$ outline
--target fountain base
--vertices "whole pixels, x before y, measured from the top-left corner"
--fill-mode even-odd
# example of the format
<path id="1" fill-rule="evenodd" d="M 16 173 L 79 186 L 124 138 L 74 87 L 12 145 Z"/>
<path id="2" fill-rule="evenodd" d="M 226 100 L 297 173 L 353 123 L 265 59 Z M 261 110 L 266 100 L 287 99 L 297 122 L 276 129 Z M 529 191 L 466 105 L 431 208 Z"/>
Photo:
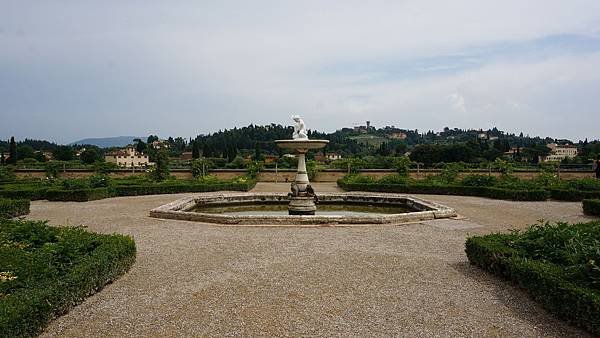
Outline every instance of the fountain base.
<path id="1" fill-rule="evenodd" d="M 299 196 L 297 197 L 291 197 L 288 208 L 289 215 L 315 215 L 316 207 L 314 200 L 314 197 L 305 197 Z"/>

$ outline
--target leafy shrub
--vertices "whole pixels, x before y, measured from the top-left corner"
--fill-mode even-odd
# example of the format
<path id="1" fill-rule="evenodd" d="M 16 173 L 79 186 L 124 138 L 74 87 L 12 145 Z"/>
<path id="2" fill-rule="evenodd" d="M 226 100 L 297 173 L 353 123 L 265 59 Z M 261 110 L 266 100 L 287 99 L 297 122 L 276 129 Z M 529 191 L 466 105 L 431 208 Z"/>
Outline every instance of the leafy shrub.
<path id="1" fill-rule="evenodd" d="M 514 170 L 514 164 L 505 160 L 498 158 L 494 161 L 494 166 L 504 175 L 510 175 Z"/>
<path id="2" fill-rule="evenodd" d="M 589 191 L 600 191 L 600 180 L 593 178 L 583 178 L 579 179 L 565 180 L 565 188 L 568 189 L 580 190 Z"/>
<path id="3" fill-rule="evenodd" d="M 214 167 L 214 163 L 210 160 L 202 158 L 203 159 L 197 159 L 192 161 L 191 166 L 192 175 L 195 179 L 196 178 L 207 175 L 208 171 L 212 168 Z"/>
<path id="4" fill-rule="evenodd" d="M 459 174 L 463 169 L 464 171 L 464 166 L 460 163 L 449 163 L 444 165 L 444 168 L 440 174 L 438 175 L 441 181 L 447 184 L 449 184 L 454 183 L 457 179 Z"/>
<path id="5" fill-rule="evenodd" d="M 51 178 L 58 178 L 60 174 L 60 170 L 61 166 L 60 163 L 53 161 L 49 162 L 44 163 L 45 174 L 46 172 L 46 177 Z"/>
<path id="6" fill-rule="evenodd" d="M 89 180 L 85 179 L 63 179 L 61 183 L 61 188 L 65 190 L 77 190 L 86 189 L 90 188 L 90 184 Z"/>
<path id="7" fill-rule="evenodd" d="M 94 175 L 89 177 L 89 186 L 92 188 L 96 188 L 107 187 L 111 186 L 112 181 L 108 175 L 104 174 L 96 174 Z"/>
<path id="8" fill-rule="evenodd" d="M 600 199 L 586 199 L 588 200 L 583 200 L 583 210 L 585 214 L 592 215 L 600 216 Z"/>
<path id="9" fill-rule="evenodd" d="M 349 184 L 370 183 L 375 183 L 375 179 L 369 176 L 362 175 L 358 174 L 352 174 L 348 175 L 345 175 L 342 179 L 343 181 L 349 183 Z"/>
<path id="10" fill-rule="evenodd" d="M 394 158 L 393 162 L 393 166 L 396 171 L 398 175 L 407 177 L 409 174 L 410 166 L 411 162 L 410 158 L 406 156 L 401 156 L 403 157 L 398 157 Z"/>
<path id="11" fill-rule="evenodd" d="M 250 178 L 254 179 L 257 178 L 261 170 L 263 170 L 264 166 L 263 162 L 255 161 L 254 161 L 247 166 L 247 174 Z"/>
<path id="12" fill-rule="evenodd" d="M 404 184 L 404 185 L 414 182 L 408 177 L 403 175 L 397 174 L 395 175 L 387 175 L 377 180 L 377 183 L 384 184 Z"/>
<path id="13" fill-rule="evenodd" d="M 0 284 L 0 330 L 3 336 L 33 336 L 40 332 L 52 318 L 65 312 L 127 271 L 135 260 L 136 249 L 133 241 L 130 237 L 119 235 L 105 235 L 90 233 L 80 228 L 62 227 L 52 227 L 43 222 L 0 220 L 0 272 L 6 277 Z"/>
<path id="14" fill-rule="evenodd" d="M 535 300 L 559 317 L 588 330 L 596 334 L 600 333 L 600 252 L 600 221 L 570 225 L 565 223 L 550 224 L 546 223 L 535 225 L 524 232 L 515 232 L 511 234 L 494 234 L 481 237 L 469 237 L 466 242 L 466 253 L 471 263 L 489 271 L 518 283 L 522 287 L 528 290 Z"/>
<path id="15" fill-rule="evenodd" d="M 461 181 L 461 185 L 466 186 L 492 187 L 496 185 L 497 181 L 496 177 L 487 175 L 468 175 L 464 177 L 463 177 Z"/>
<path id="16" fill-rule="evenodd" d="M 30 210 L 30 201 L 21 199 L 17 200 L 7 199 L 0 199 L 0 218 L 11 218 L 19 216 L 28 214 Z"/>
<path id="17" fill-rule="evenodd" d="M 0 166 L 0 182 L 11 182 L 15 181 L 16 177 L 16 176 L 13 169 L 5 166 Z"/>

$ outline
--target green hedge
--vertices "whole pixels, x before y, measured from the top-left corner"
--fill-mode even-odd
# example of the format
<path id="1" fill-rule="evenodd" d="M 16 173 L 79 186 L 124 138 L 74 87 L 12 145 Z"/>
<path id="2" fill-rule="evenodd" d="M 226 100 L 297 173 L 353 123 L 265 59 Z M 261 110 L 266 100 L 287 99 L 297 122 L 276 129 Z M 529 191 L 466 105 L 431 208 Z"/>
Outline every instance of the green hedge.
<path id="1" fill-rule="evenodd" d="M 585 214 L 590 215 L 600 216 L 600 199 L 585 199 L 587 200 L 583 200 L 582 204 L 583 206 L 583 210 Z"/>
<path id="2" fill-rule="evenodd" d="M 51 319 L 62 314 L 127 271 L 135 261 L 136 250 L 134 241 L 129 237 L 121 235 L 103 235 L 88 232 L 80 228 L 62 227 L 51 227 L 42 222 L 0 220 L 0 241 L 4 241 L 0 247 L 0 272 L 10 273 L 16 278 L 0 283 L 0 291 L 3 295 L 0 299 L 0 335 L 10 337 L 33 336 L 41 332 Z"/>
<path id="3" fill-rule="evenodd" d="M 165 194 L 169 194 L 193 192 L 204 192 L 230 190 L 233 191 L 248 191 L 255 185 L 255 181 L 244 183 L 228 183 L 206 184 L 167 184 L 161 185 L 143 184 L 139 185 L 117 186 L 115 188 L 115 196 L 133 196 L 142 195 Z"/>
<path id="4" fill-rule="evenodd" d="M 599 273 L 596 263 L 598 259 L 598 240 L 600 236 L 600 222 L 591 222 L 572 225 L 565 224 L 534 226 L 524 233 L 502 234 L 493 234 L 480 237 L 469 237 L 466 242 L 466 253 L 470 262 L 486 270 L 515 282 L 530 293 L 533 299 L 560 318 L 600 335 L 600 304 Z"/>
<path id="5" fill-rule="evenodd" d="M 17 200 L 7 199 L 0 199 L 0 218 L 11 218 L 28 214 L 30 211 L 30 201 L 21 199 Z"/>
<path id="6" fill-rule="evenodd" d="M 572 189 L 550 189 L 551 198 L 558 200 L 569 201 L 581 201 L 585 199 L 600 199 L 600 191 L 588 191 Z"/>
<path id="7" fill-rule="evenodd" d="M 17 199 L 41 200 L 46 198 L 46 194 L 47 188 L 36 188 L 28 187 L 26 188 L 18 189 L 14 189 L 0 190 L 0 198 Z"/>
<path id="8" fill-rule="evenodd" d="M 472 186 L 445 186 L 423 185 L 384 184 L 380 183 L 348 183 L 343 180 L 338 180 L 338 185 L 345 190 L 354 191 L 366 191 L 379 192 L 402 193 L 427 194 L 454 195 L 477 196 L 498 199 L 525 201 L 542 201 L 549 198 L 549 193 L 544 190 L 518 190 Z"/>
<path id="9" fill-rule="evenodd" d="M 78 189 L 38 188 L 29 187 L 22 189 L 13 188 L 9 190 L 0 190 L 0 198 L 39 200 L 45 199 L 53 201 L 88 201 L 117 196 L 130 196 L 160 194 L 169 194 L 193 192 L 205 192 L 226 190 L 237 191 L 247 191 L 253 188 L 257 182 L 253 180 L 245 182 L 217 183 L 197 183 L 191 182 L 171 184 L 148 184 L 118 185 L 114 187 Z"/>
<path id="10" fill-rule="evenodd" d="M 76 201 L 80 202 L 87 201 L 97 200 L 111 197 L 112 195 L 110 188 L 91 188 L 89 189 L 77 189 L 73 190 L 51 189 L 47 190 L 45 194 L 45 199 L 52 201 Z"/>

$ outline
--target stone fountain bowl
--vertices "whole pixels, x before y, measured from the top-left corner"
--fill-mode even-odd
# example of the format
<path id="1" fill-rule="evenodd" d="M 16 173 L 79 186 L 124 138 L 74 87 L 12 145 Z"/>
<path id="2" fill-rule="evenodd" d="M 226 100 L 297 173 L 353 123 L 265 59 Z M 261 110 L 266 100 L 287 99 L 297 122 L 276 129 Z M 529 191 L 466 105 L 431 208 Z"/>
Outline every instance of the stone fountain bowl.
<path id="1" fill-rule="evenodd" d="M 326 146 L 329 142 L 329 140 L 325 140 L 297 139 L 293 139 L 289 140 L 276 140 L 275 142 L 278 147 L 285 149 L 302 149 L 306 150 L 315 149 L 320 149 Z"/>
<path id="2" fill-rule="evenodd" d="M 390 225 L 453 217 L 457 215 L 455 210 L 446 206 L 406 195 L 394 194 L 355 193 L 329 193 L 319 194 L 320 203 L 386 204 L 410 208 L 411 212 L 392 214 L 380 214 L 376 213 L 363 215 L 241 215 L 233 215 L 198 212 L 198 207 L 214 205 L 228 205 L 276 203 L 280 204 L 289 202 L 289 197 L 283 193 L 232 193 L 203 195 L 183 198 L 151 210 L 150 217 L 191 221 L 220 225 L 229 225 L 240 226 L 244 225 L 255 226 L 265 225 L 278 226 L 312 226 L 355 225 L 386 224 Z"/>

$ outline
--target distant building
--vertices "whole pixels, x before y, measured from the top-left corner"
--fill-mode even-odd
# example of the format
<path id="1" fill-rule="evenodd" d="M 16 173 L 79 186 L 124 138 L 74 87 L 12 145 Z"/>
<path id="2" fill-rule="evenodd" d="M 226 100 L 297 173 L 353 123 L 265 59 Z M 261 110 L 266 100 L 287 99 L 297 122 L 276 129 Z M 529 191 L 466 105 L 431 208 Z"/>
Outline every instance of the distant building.
<path id="1" fill-rule="evenodd" d="M 573 145 L 560 145 L 555 143 L 551 143 L 546 146 L 551 149 L 550 154 L 547 156 L 540 157 L 540 160 L 544 162 L 561 161 L 566 158 L 573 158 L 577 156 L 578 152 L 577 146 Z"/>
<path id="2" fill-rule="evenodd" d="M 149 160 L 148 155 L 141 153 L 137 152 L 134 147 L 130 146 L 125 149 L 112 152 L 105 154 L 105 161 L 107 162 L 114 163 L 121 167 L 129 168 L 134 167 L 145 167 L 152 164 Z"/>
<path id="3" fill-rule="evenodd" d="M 504 152 L 504 157 L 514 160 L 516 160 L 519 154 L 520 154 L 519 149 L 518 147 L 513 147 L 508 151 Z"/>
<path id="4" fill-rule="evenodd" d="M 337 160 L 342 159 L 342 156 L 339 154 L 332 152 L 326 154 L 326 159 L 330 161 L 334 161 Z"/>
<path id="5" fill-rule="evenodd" d="M 159 140 L 161 139 L 154 141 L 151 144 L 151 146 L 155 149 L 168 149 L 169 147 L 169 145 L 166 140 Z"/>
<path id="6" fill-rule="evenodd" d="M 393 139 L 403 140 L 407 138 L 407 134 L 406 134 L 402 132 L 393 132 L 395 133 L 387 134 L 388 138 Z"/>
<path id="7" fill-rule="evenodd" d="M 360 133 L 367 133 L 371 130 L 375 128 L 371 126 L 371 122 L 370 121 L 366 121 L 366 125 L 364 125 L 354 126 L 353 130 Z"/>

